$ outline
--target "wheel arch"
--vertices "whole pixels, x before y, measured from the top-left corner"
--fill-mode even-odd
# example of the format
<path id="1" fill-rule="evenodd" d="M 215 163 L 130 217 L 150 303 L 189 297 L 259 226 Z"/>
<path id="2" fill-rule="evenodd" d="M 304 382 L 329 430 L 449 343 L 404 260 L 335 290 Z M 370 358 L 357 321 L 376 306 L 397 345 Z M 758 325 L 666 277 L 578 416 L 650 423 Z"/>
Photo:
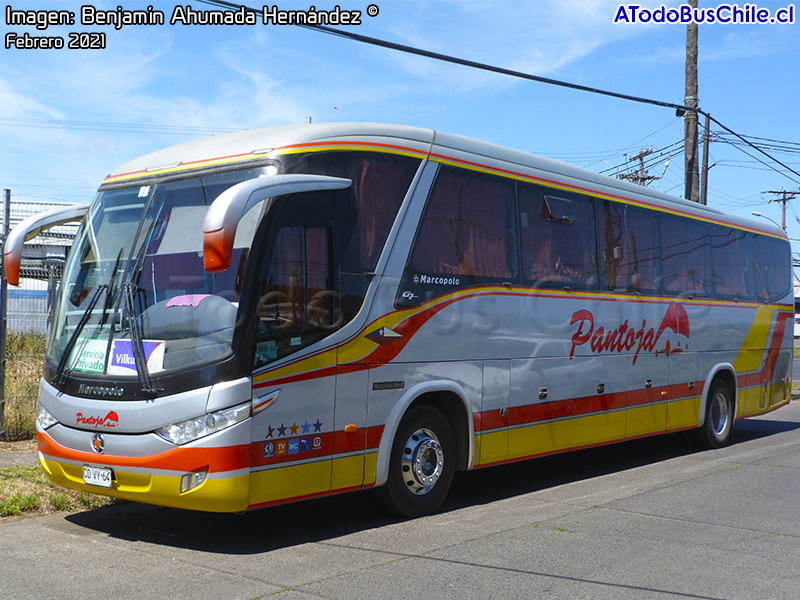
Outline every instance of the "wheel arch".
<path id="1" fill-rule="evenodd" d="M 418 384 L 408 389 L 393 407 L 388 416 L 379 444 L 376 465 L 376 487 L 385 484 L 388 477 L 392 446 L 403 416 L 414 406 L 427 405 L 439 410 L 451 425 L 456 448 L 457 458 L 456 470 L 470 469 L 474 463 L 474 426 L 466 392 L 462 386 L 452 381 L 432 381 Z"/>
<path id="2" fill-rule="evenodd" d="M 734 406 L 734 419 L 738 413 L 738 385 L 735 371 L 733 367 L 730 363 L 719 363 L 710 370 L 707 375 L 704 384 L 699 413 L 699 427 L 705 424 L 706 409 L 710 390 L 714 381 L 720 379 L 726 383 L 731 393 Z"/>

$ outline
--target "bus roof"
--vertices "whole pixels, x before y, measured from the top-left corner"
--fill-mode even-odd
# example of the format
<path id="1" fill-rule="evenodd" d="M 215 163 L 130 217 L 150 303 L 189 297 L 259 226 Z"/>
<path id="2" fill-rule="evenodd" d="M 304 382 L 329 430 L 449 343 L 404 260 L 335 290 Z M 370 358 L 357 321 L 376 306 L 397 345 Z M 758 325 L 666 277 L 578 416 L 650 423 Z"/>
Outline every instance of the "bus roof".
<path id="1" fill-rule="evenodd" d="M 715 209 L 600 174 L 569 164 L 472 138 L 416 127 L 368 123 L 331 123 L 294 125 L 238 132 L 192 141 L 157 151 L 132 160 L 115 169 L 104 181 L 104 185 L 131 183 L 153 177 L 177 175 L 197 170 L 242 163 L 315 148 L 338 149 L 363 149 L 403 153 L 507 176 L 518 177 L 576 191 L 644 204 L 655 209 L 733 225 L 777 237 L 786 237 L 783 231 L 768 224 L 723 213 Z"/>

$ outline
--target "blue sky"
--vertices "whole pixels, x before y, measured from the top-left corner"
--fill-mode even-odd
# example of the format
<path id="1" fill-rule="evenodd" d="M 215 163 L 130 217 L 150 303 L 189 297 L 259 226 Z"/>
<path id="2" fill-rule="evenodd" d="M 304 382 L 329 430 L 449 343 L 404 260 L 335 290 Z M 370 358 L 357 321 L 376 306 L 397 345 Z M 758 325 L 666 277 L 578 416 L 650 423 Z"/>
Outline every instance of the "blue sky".
<path id="1" fill-rule="evenodd" d="M 682 196 L 683 156 L 675 153 L 683 138 L 683 122 L 673 111 L 445 64 L 291 26 L 124 26 L 52 26 L 42 32 L 31 26 L 9 25 L 2 19 L 2 34 L 67 36 L 71 30 L 106 33 L 105 50 L 0 50 L 0 184 L 19 200 L 90 201 L 103 176 L 130 158 L 177 143 L 224 132 L 306 122 L 369 121 L 415 125 L 476 137 L 612 174 L 630 156 L 649 146 L 663 151 L 662 162 L 649 173 L 663 178 L 649 186 Z M 579 0 L 487 2 L 375 0 L 379 15 L 365 16 L 370 2 L 338 0 L 342 10 L 362 10 L 362 25 L 350 28 L 353 32 L 537 75 L 679 104 L 684 100 L 685 25 L 613 23 L 619 1 Z M 701 108 L 739 134 L 800 143 L 800 23 L 789 25 L 701 24 L 699 34 L 699 95 Z M 800 188 L 800 177 L 786 178 L 722 141 L 713 142 L 710 151 L 709 205 L 743 216 L 754 210 L 780 222 L 780 207 L 762 191 Z M 79 14 L 81 2 L 54 0 L 41 2 L 11 1 L 14 10 L 70 10 Z M 119 0 L 93 3 L 97 9 L 144 9 L 149 3 Z M 787 213 L 788 232 L 800 252 L 800 227 L 791 208 Z M 800 173 L 800 155 L 782 152 L 773 155 Z M 312 3 L 268 1 L 285 10 L 307 10 Z M 776 11 L 792 2 L 761 0 L 757 6 Z M 177 3 L 153 1 L 152 5 L 169 17 Z M 317 8 L 331 10 L 338 2 L 313 2 Z M 713 8 L 725 3 L 700 0 L 700 7 Z M 214 10 L 196 1 L 190 3 L 195 10 Z M 663 3 L 643 1 L 641 6 L 655 8 Z M 800 215 L 800 197 L 793 208 Z M 247 2 L 260 9 L 264 2 Z"/>

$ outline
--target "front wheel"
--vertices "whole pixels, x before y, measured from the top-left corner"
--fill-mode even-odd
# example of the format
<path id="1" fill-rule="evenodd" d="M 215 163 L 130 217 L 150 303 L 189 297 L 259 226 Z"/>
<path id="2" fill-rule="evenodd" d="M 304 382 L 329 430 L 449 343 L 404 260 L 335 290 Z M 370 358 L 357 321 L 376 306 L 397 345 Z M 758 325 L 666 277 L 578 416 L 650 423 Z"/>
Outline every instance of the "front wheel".
<path id="1" fill-rule="evenodd" d="M 393 443 L 391 452 L 388 479 L 385 485 L 376 490 L 380 502 L 388 510 L 402 516 L 413 518 L 430 514 L 438 508 L 448 493 L 452 480 L 456 462 L 454 438 L 451 427 L 441 412 L 430 406 L 420 406 L 410 409 L 402 419 Z"/>
<path id="2" fill-rule="evenodd" d="M 723 380 L 716 380 L 712 385 L 708 395 L 704 424 L 694 432 L 696 441 L 702 446 L 708 448 L 719 448 L 725 446 L 732 441 L 735 415 L 733 398 L 727 385 Z"/>

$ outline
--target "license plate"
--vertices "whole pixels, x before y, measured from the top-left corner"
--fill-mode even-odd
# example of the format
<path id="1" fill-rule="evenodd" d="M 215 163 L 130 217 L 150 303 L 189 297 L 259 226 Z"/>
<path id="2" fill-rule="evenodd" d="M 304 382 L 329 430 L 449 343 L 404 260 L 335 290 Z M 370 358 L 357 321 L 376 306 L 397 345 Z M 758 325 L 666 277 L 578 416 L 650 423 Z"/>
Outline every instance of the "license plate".
<path id="1" fill-rule="evenodd" d="M 112 469 L 104 467 L 83 466 L 83 478 L 85 484 L 107 488 L 111 488 L 112 484 L 113 474 Z"/>

